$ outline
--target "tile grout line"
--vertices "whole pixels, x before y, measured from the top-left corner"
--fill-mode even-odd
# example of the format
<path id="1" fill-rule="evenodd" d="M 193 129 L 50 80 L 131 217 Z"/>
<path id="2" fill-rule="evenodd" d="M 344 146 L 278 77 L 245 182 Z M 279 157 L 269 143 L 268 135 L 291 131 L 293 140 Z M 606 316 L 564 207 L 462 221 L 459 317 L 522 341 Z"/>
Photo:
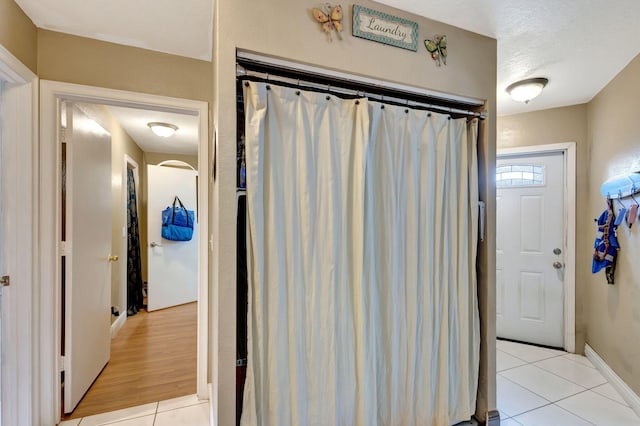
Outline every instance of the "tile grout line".
<path id="1" fill-rule="evenodd" d="M 582 417 L 582 416 L 567 409 L 554 403 L 558 408 L 568 413 L 573 415 L 582 420 L 595 426 L 597 426 L 596 424 Z"/>
<path id="2" fill-rule="evenodd" d="M 600 393 L 594 390 L 597 387 L 603 386 L 603 385 L 607 384 L 611 385 L 608 381 L 607 382 L 589 389 L 590 390 L 598 395 L 607 399 L 610 401 L 614 402 L 627 408 L 631 408 L 630 406 L 625 403 L 624 404 L 614 399 Z M 617 392 L 614 387 L 614 391 L 622 398 Z"/>
<path id="3" fill-rule="evenodd" d="M 565 354 L 561 354 L 559 355 L 555 354 L 548 357 L 539 359 L 532 361 L 528 361 L 524 359 L 503 350 L 501 351 L 528 364 L 532 364 L 536 362 L 539 362 L 551 359 L 560 357 L 564 357 Z"/>
<path id="4" fill-rule="evenodd" d="M 590 390 L 595 387 L 600 386 L 608 382 L 605 377 L 605 382 L 597 384 L 591 387 L 590 387 L 577 383 L 574 381 L 565 377 L 559 375 L 554 372 L 547 369 L 542 366 L 537 365 L 533 362 L 531 365 L 551 374 L 555 375 L 557 377 L 567 381 L 583 388 Z M 535 361 L 537 362 L 535 363 L 539 362 L 541 361 Z"/>
<path id="5" fill-rule="evenodd" d="M 504 379 L 529 392 L 544 400 L 548 402 L 548 404 L 545 404 L 541 406 L 528 410 L 518 414 L 512 415 L 506 418 L 512 418 L 517 416 L 518 415 L 523 414 L 527 412 L 532 411 L 536 409 L 541 408 L 548 405 L 553 404 L 553 402 L 548 400 L 548 399 L 525 387 L 520 384 L 513 381 L 506 377 L 502 376 Z"/>
<path id="6" fill-rule="evenodd" d="M 536 363 L 530 363 L 529 365 L 549 374 L 553 375 L 560 379 L 564 380 L 581 388 L 586 390 L 590 390 L 591 388 L 585 386 L 574 382 L 573 381 L 558 375 L 555 373 L 535 364 Z M 582 391 L 575 394 L 582 393 Z M 525 387 L 525 389 L 529 389 Z M 540 361 L 535 361 L 538 362 Z M 600 385 L 595 385 L 598 386 Z"/>
<path id="7" fill-rule="evenodd" d="M 527 410 L 523 412 L 516 415 L 509 417 L 517 421 L 516 417 L 526 414 L 551 405 L 555 405 L 559 408 L 563 409 L 563 410 L 568 412 L 571 414 L 575 415 L 575 413 L 565 410 L 561 407 L 555 404 L 558 402 L 580 394 L 588 391 L 588 389 L 585 389 L 585 390 L 574 395 L 569 396 L 561 399 L 555 402 L 549 402 L 548 404 Z M 576 415 L 576 417 L 578 417 L 583 420 L 588 421 L 586 422 L 590 423 L 592 422 L 586 420 L 581 417 Z M 545 399 L 546 401 L 546 398 L 542 398 Z"/>
<path id="8" fill-rule="evenodd" d="M 571 397 L 582 393 L 591 390 L 579 385 L 575 384 L 577 386 L 583 389 L 579 392 L 562 398 L 557 401 L 551 401 L 545 397 L 515 381 L 505 376 L 501 375 L 501 377 L 507 380 L 525 390 L 549 402 L 550 403 L 545 405 L 553 404 L 557 402 Z M 558 377 L 562 379 L 559 375 Z M 514 415 L 510 417 L 515 417 Z M 554 373 L 549 373 L 552 374 Z M 537 407 L 540 408 L 542 407 Z"/>

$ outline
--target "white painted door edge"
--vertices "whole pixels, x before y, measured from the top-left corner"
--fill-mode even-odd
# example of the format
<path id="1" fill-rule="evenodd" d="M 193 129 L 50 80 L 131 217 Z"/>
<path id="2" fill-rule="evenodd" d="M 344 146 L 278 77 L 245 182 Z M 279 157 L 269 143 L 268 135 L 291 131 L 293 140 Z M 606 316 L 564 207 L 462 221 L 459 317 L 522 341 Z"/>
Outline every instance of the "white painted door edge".
<path id="1" fill-rule="evenodd" d="M 576 296 L 575 287 L 576 268 L 575 264 L 576 242 L 576 142 L 571 142 L 499 149 L 497 151 L 497 156 L 538 154 L 552 152 L 563 152 L 565 161 L 565 231 L 563 251 L 565 255 L 565 289 L 564 294 L 565 298 L 564 315 L 564 348 L 567 352 L 576 353 L 575 306 L 575 300 Z"/>
<path id="2" fill-rule="evenodd" d="M 640 417 L 640 398 L 608 365 L 589 344 L 585 344 L 585 355 L 598 370 L 608 381 L 621 396 L 629 405 L 632 410 Z"/>
<path id="3" fill-rule="evenodd" d="M 1 404 L 0 424 L 37 424 L 38 412 L 32 401 L 39 399 L 37 383 L 33 375 L 33 365 L 38 362 L 40 340 L 34 330 L 37 326 L 36 305 L 37 290 L 39 285 L 38 263 L 35 251 L 38 233 L 35 218 L 38 210 L 36 153 L 38 141 L 38 78 L 34 73 L 0 44 L 0 81 L 6 82 L 1 100 L 4 108 L 3 114 L 6 119 L 2 131 L 5 143 L 3 157 L 5 168 L 2 173 L 11 177 L 6 183 L 8 202 L 5 208 L 15 220 L 11 227 L 13 235 L 2 244 L 11 244 L 11 249 L 4 252 L 4 269 L 1 273 L 11 275 L 11 285 L 3 293 L 3 307 L 11 311 L 3 325 L 3 339 L 8 342 L 8 328 L 14 332 L 11 336 L 12 344 L 4 347 L 3 351 Z M 14 360 L 12 365 L 7 364 L 7 359 Z"/>
<path id="4" fill-rule="evenodd" d="M 57 119 L 60 99 L 119 106 L 161 110 L 182 113 L 199 114 L 199 131 L 198 170 L 205 176 L 210 176 L 208 122 L 209 115 L 207 102 L 191 100 L 43 80 L 40 85 L 40 188 L 39 207 L 44 213 L 37 218 L 41 236 L 39 248 L 41 287 L 38 296 L 39 302 L 39 332 L 42 339 L 38 369 L 41 375 L 36 379 L 40 388 L 40 399 L 33 404 L 41 406 L 40 422 L 44 424 L 57 424 L 60 419 L 60 367 L 60 322 L 59 318 L 60 300 L 60 268 L 58 260 L 60 256 L 59 201 L 57 196 L 60 186 L 58 168 L 60 152 L 57 130 Z M 208 399 L 208 317 L 209 299 L 208 276 L 208 238 L 202 238 L 199 242 L 198 301 L 197 364 L 197 394 L 200 399 Z M 207 185 L 199 185 L 198 197 L 203 219 L 200 229 L 203 236 L 208 236 L 209 200 L 209 181 Z"/>

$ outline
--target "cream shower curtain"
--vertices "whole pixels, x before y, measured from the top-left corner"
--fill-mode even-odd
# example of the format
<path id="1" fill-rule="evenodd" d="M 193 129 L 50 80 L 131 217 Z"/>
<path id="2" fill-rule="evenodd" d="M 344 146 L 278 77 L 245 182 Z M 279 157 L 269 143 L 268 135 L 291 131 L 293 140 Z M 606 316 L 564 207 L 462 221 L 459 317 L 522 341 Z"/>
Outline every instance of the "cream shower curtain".
<path id="1" fill-rule="evenodd" d="M 477 196 L 477 122 L 387 105 L 365 100 L 345 100 L 321 94 L 252 82 L 245 86 L 246 129 L 249 289 L 248 366 L 241 425 L 342 425 L 383 426 L 412 425 L 447 426 L 470 418 L 475 408 L 479 355 L 479 322 L 476 294 Z"/>

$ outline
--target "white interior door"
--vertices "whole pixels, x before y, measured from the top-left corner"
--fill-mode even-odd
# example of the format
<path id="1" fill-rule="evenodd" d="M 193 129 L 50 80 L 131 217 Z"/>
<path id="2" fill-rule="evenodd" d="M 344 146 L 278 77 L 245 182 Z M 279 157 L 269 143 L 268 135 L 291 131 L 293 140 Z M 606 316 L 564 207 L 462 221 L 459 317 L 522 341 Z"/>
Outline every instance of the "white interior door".
<path id="1" fill-rule="evenodd" d="M 147 309 L 151 311 L 195 301 L 197 300 L 198 254 L 198 240 L 197 211 L 192 241 L 170 241 L 161 238 L 161 213 L 166 207 L 171 205 L 175 196 L 179 197 L 187 209 L 196 211 L 197 200 L 196 187 L 197 172 L 193 170 L 163 166 L 147 165 L 147 220 L 148 228 L 147 232 L 149 245 L 148 252 L 148 296 Z"/>
<path id="2" fill-rule="evenodd" d="M 564 346 L 564 268 L 563 259 L 564 217 L 564 160 L 562 152 L 545 154 L 510 156 L 499 156 L 497 162 L 497 259 L 496 287 L 497 336 L 526 342 L 559 347 Z"/>
<path id="3" fill-rule="evenodd" d="M 110 352 L 110 323 L 111 267 L 109 259 L 111 247 L 112 209 L 111 178 L 111 138 L 109 134 L 74 105 L 68 105 L 67 114 L 72 113 L 72 123 L 66 130 L 66 227 L 65 286 L 65 353 L 64 412 L 71 412 L 75 407 L 109 360 Z"/>
<path id="4" fill-rule="evenodd" d="M 5 367 L 5 351 L 3 339 L 5 322 L 3 316 L 6 309 L 3 306 L 3 288 L 0 284 L 0 424 L 3 424 L 3 403 L 5 400 L 4 394 L 5 383 L 3 379 L 2 371 Z M 4 274 L 7 268 L 4 261 L 6 246 L 4 242 L 4 215 L 0 206 L 0 224 L 3 224 L 0 228 L 0 274 Z M 3 153 L 3 117 L 2 113 L 4 108 L 3 87 L 5 82 L 0 78 L 0 153 Z M 0 198 L 1 206 L 6 206 L 8 200 L 4 198 L 3 184 L 6 179 L 4 175 L 5 166 L 2 161 L 5 155 L 0 154 Z"/>

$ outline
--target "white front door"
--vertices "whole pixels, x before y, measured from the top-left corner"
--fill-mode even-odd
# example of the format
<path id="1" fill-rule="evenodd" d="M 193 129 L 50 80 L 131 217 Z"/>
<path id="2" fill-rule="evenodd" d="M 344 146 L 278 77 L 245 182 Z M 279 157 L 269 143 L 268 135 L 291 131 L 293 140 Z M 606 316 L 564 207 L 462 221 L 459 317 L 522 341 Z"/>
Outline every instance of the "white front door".
<path id="1" fill-rule="evenodd" d="M 147 165 L 147 222 L 148 226 L 147 233 L 149 245 L 148 250 L 148 310 L 152 311 L 195 301 L 197 300 L 198 280 L 198 244 L 197 201 L 196 188 L 197 172 L 193 170 L 163 166 Z M 187 209 L 196 211 L 196 222 L 194 226 L 193 238 L 189 241 L 171 241 L 161 238 L 161 232 L 162 224 L 161 211 L 172 204 L 175 196 L 178 196 Z"/>
<path id="2" fill-rule="evenodd" d="M 109 134 L 74 105 L 68 104 L 67 115 L 72 115 L 63 139 L 66 143 L 66 166 L 64 170 L 66 187 L 66 211 L 62 237 L 66 242 L 66 253 L 64 266 L 65 334 L 64 410 L 67 414 L 74 409 L 108 361 L 110 356 L 110 310 L 111 288 L 111 263 L 109 259 L 111 250 L 112 208 L 111 179 L 111 138 Z"/>
<path id="3" fill-rule="evenodd" d="M 564 266 L 563 262 L 564 216 L 564 156 L 561 151 L 543 154 L 498 156 L 496 173 L 497 191 L 496 289 L 497 336 L 524 342 L 560 347 L 564 347 Z"/>

